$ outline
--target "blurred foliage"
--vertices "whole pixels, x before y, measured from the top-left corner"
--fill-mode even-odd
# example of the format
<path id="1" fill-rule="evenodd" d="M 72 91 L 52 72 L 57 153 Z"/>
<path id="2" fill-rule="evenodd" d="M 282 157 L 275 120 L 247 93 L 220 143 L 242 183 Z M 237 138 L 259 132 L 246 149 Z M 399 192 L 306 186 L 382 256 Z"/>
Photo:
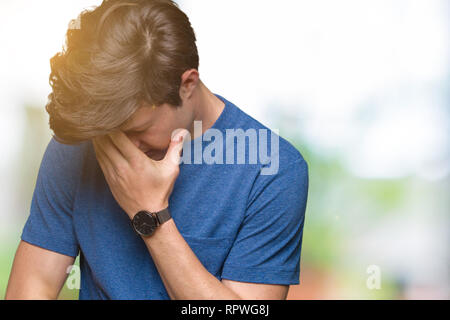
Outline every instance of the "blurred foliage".
<path id="1" fill-rule="evenodd" d="M 354 176 L 348 172 L 342 164 L 339 154 L 324 153 L 316 149 L 307 141 L 302 138 L 301 125 L 302 121 L 292 115 L 280 113 L 274 118 L 271 127 L 282 128 L 280 135 L 294 145 L 301 153 L 308 164 L 309 170 L 309 190 L 303 237 L 301 263 L 302 272 L 306 272 L 312 279 L 303 279 L 303 282 L 316 281 L 318 286 L 323 286 L 319 291 L 320 296 L 312 296 L 307 293 L 300 295 L 305 298 L 314 299 L 322 297 L 348 299 L 393 299 L 401 295 L 401 286 L 388 274 L 383 274 L 383 290 L 368 290 L 366 286 L 367 275 L 364 269 L 358 270 L 350 268 L 348 261 L 352 258 L 347 256 L 346 247 L 354 235 L 372 227 L 372 223 L 402 207 L 407 200 L 409 179 L 365 179 Z M 338 290 L 338 294 L 325 293 L 332 288 Z M 332 277 L 323 283 L 321 277 Z M 309 270 L 315 270 L 310 276 Z M 297 289 L 300 293 L 302 286 Z M 318 278 L 314 278 L 318 271 Z M 304 287 L 309 289 L 309 284 Z"/>
<path id="2" fill-rule="evenodd" d="M 20 214 L 20 220 L 24 221 L 28 216 L 29 210 L 38 172 L 43 155 L 48 144 L 51 138 L 51 133 L 48 124 L 48 115 L 43 108 L 31 105 L 25 105 L 25 123 L 23 137 L 20 143 L 21 149 L 15 165 L 12 169 L 17 173 L 17 181 L 16 190 L 17 200 L 16 202 L 19 207 L 15 210 Z"/>
<path id="3" fill-rule="evenodd" d="M 5 295 L 13 260 L 17 246 L 15 242 L 9 241 L 2 241 L 2 245 L 0 247 L 0 299 L 3 299 Z"/>
<path id="4" fill-rule="evenodd" d="M 68 284 L 68 280 L 69 282 L 70 280 L 71 274 L 64 285 L 64 286 L 60 293 L 59 300 L 78 300 L 79 296 L 79 289 L 73 288 L 71 285 L 69 288 Z M 74 263 L 74 265 L 78 267 L 80 266 L 79 261 L 80 255 L 79 257 L 79 254 Z"/>

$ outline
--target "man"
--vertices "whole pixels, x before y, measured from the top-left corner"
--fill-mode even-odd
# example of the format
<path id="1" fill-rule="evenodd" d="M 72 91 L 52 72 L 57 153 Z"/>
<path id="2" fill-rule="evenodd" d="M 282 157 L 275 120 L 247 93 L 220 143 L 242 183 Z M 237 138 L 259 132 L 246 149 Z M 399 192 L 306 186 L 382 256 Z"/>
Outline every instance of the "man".
<path id="1" fill-rule="evenodd" d="M 301 154 L 289 143 L 252 118 L 227 99 L 210 91 L 199 78 L 199 63 L 195 35 L 188 18 L 171 0 L 145 0 L 133 1 L 105 0 L 98 8 L 83 12 L 67 33 L 66 48 L 51 59 L 50 83 L 53 89 L 46 109 L 50 115 L 50 125 L 55 134 L 47 148 L 39 172 L 30 212 L 13 265 L 6 295 L 6 299 L 56 299 L 78 254 L 80 258 L 81 280 L 80 299 L 285 299 L 290 284 L 299 284 L 300 255 L 308 186 L 308 167 Z M 248 149 L 240 143 L 249 140 Z"/>

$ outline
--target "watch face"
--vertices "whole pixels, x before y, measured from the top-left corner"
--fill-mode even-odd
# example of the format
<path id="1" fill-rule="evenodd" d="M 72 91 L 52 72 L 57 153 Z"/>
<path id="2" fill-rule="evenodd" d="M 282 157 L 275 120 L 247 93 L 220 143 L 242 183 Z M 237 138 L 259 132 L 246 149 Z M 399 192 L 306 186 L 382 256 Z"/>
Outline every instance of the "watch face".
<path id="1" fill-rule="evenodd" d="M 157 219 L 154 215 L 150 213 L 145 211 L 140 211 L 133 219 L 133 225 L 137 233 L 138 233 L 143 236 L 149 236 L 153 234 L 157 227 Z"/>

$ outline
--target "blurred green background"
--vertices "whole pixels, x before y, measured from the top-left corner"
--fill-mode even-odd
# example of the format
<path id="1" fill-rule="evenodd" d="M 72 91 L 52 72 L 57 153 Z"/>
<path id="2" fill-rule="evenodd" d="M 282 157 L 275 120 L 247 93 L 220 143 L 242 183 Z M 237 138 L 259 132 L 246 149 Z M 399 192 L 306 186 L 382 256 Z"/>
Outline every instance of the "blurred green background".
<path id="1" fill-rule="evenodd" d="M 254 2 L 205 0 L 177 1 L 190 18 L 197 35 L 201 64 L 200 71 L 202 79 L 213 92 L 222 95 L 293 143 L 303 154 L 310 167 L 310 190 L 304 232 L 301 267 L 301 284 L 290 288 L 289 299 L 449 299 L 449 276 L 450 142 L 449 1 L 439 1 L 262 1 Z M 27 218 L 38 170 L 43 153 L 51 137 L 44 108 L 48 92 L 49 58 L 60 50 L 69 20 L 76 17 L 82 9 L 101 2 L 88 0 L 66 2 L 47 0 L 37 2 L 4 0 L 0 4 L 0 35 L 3 41 L 0 57 L 1 140 L 3 155 L 0 159 L 0 172 L 2 184 L 0 219 L 0 296 L 4 296 L 14 256 L 23 226 Z M 69 289 L 66 284 L 59 299 L 78 299 L 78 291 Z M 379 271 L 379 287 L 370 286 L 374 268 Z"/>

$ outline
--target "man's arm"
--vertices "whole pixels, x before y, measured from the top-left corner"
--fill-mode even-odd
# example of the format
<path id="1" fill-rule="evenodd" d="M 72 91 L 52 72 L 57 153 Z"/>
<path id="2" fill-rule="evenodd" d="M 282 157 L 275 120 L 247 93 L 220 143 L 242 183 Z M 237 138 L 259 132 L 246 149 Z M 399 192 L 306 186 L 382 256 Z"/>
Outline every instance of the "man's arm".
<path id="1" fill-rule="evenodd" d="M 123 132 L 118 131 L 111 134 L 94 139 L 93 143 L 98 161 L 106 180 L 115 199 L 131 220 L 138 211 L 145 210 L 152 212 L 157 212 L 168 207 L 170 195 L 179 173 L 179 167 L 184 131 L 179 132 L 173 137 L 166 155 L 162 161 L 153 161 L 140 151 L 127 137 Z M 230 281 L 221 282 L 205 268 L 179 232 L 173 219 L 160 226 L 153 236 L 144 240 L 170 297 L 174 299 L 188 300 L 193 299 L 223 300 L 242 299 L 280 299 L 285 298 L 288 286 L 241 283 Z"/>
<path id="2" fill-rule="evenodd" d="M 289 286 L 238 282 L 229 280 L 225 280 L 219 281 L 216 277 L 209 273 L 196 256 L 177 229 L 175 222 L 171 219 L 159 227 L 153 236 L 144 239 L 147 246 L 171 299 L 182 300 L 237 300 L 241 299 L 248 300 L 256 300 L 260 299 L 273 300 L 284 299 L 286 298 Z"/>
<path id="3" fill-rule="evenodd" d="M 62 288 L 68 276 L 66 269 L 74 263 L 75 258 L 64 255 L 35 246 L 23 241 L 21 241 L 16 252 L 10 276 L 6 293 L 5 300 L 46 300 L 57 299 Z"/>

